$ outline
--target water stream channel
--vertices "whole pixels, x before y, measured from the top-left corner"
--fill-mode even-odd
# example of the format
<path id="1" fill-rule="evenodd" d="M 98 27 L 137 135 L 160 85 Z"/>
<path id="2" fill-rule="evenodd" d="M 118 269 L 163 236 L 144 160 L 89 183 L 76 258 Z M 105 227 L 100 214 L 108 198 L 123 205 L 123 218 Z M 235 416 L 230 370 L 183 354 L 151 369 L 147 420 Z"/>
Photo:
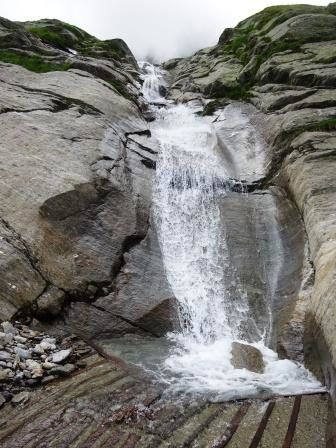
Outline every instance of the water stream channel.
<path id="1" fill-rule="evenodd" d="M 321 390 L 322 386 L 298 360 L 281 359 L 275 349 L 283 311 L 291 307 L 301 282 L 296 279 L 301 269 L 304 246 L 299 218 L 295 208 L 277 189 L 248 195 L 244 185 L 262 177 L 267 161 L 267 144 L 252 121 L 249 107 L 238 103 L 227 106 L 217 118 L 200 116 L 197 103 L 177 104 L 160 97 L 160 86 L 163 82 L 164 72 L 149 63 L 141 63 L 144 74 L 143 94 L 156 118 L 151 124 L 151 135 L 158 141 L 160 147 L 153 190 L 152 214 L 168 282 L 177 302 L 179 327 L 164 338 L 148 342 L 138 341 L 135 348 L 125 350 L 115 345 L 113 349 L 127 360 L 141 366 L 172 391 L 207 394 L 226 399 L 282 394 L 294 394 Z M 232 357 L 233 343 L 238 347 L 247 346 L 262 358 L 263 368 L 260 372 L 235 367 Z"/>

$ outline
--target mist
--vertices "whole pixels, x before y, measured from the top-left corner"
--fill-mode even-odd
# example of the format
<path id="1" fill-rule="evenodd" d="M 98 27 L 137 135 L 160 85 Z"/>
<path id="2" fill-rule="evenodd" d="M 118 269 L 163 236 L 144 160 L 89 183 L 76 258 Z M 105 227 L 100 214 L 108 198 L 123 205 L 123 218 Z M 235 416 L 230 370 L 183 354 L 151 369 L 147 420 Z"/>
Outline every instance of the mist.
<path id="1" fill-rule="evenodd" d="M 233 2 L 227 2 L 221 0 L 74 0 L 70 2 L 66 0 L 51 1 L 47 0 L 12 0 L 8 2 L 2 0 L 0 4 L 0 15 L 9 19 L 18 21 L 33 20 L 44 18 L 56 18 L 73 24 L 101 39 L 108 39 L 118 37 L 124 39 L 138 59 L 144 59 L 148 57 L 160 61 L 189 55 L 201 48 L 215 44 L 224 28 L 235 26 L 238 22 L 268 6 L 279 4 L 300 3 L 322 5 L 327 5 L 330 1 L 316 0 L 312 2 L 260 0 L 251 1 L 243 0 L 237 0 Z"/>

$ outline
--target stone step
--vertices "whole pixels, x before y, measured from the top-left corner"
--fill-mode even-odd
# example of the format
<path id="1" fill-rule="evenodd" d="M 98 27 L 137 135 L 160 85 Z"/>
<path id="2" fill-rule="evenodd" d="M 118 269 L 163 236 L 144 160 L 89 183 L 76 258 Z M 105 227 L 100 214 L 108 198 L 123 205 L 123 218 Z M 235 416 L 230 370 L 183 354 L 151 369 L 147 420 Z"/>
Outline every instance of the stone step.
<path id="1" fill-rule="evenodd" d="M 282 398 L 265 401 L 246 401 L 231 403 L 210 403 L 203 399 L 192 399 L 181 396 L 167 397 L 158 386 L 132 376 L 118 365 L 98 357 L 92 357 L 88 360 L 87 367 L 70 378 L 56 381 L 31 393 L 27 402 L 16 407 L 8 403 L 0 412 L 0 448 L 189 448 L 326 448 L 326 430 L 328 411 L 328 396 L 324 394 Z"/>

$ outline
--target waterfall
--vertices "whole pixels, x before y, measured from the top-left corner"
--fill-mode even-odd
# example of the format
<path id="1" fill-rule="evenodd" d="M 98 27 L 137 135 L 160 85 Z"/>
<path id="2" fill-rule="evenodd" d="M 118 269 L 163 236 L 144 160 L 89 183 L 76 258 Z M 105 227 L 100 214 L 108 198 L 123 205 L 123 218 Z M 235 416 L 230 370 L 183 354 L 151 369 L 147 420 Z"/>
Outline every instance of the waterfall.
<path id="1" fill-rule="evenodd" d="M 162 99 L 160 92 L 160 86 L 164 86 L 165 83 L 162 76 L 163 72 L 157 67 L 150 63 L 143 61 L 144 62 L 139 62 L 139 66 L 143 73 L 143 87 L 142 89 L 144 97 L 148 102 L 154 102 Z"/>
<path id="2" fill-rule="evenodd" d="M 154 216 L 157 227 L 168 280 L 179 303 L 179 313 L 182 335 L 186 338 L 201 344 L 206 344 L 221 338 L 239 338 L 241 321 L 246 320 L 248 308 L 245 298 L 237 296 L 234 309 L 229 310 L 230 303 L 225 300 L 225 285 L 224 274 L 228 266 L 226 242 L 220 231 L 221 217 L 217 197 L 225 194 L 230 181 L 216 153 L 216 136 L 211 124 L 194 115 L 193 110 L 185 105 L 180 105 L 162 111 L 151 131 L 161 143 L 161 151 L 158 162 L 154 199 Z M 218 185 L 227 186 L 220 189 Z"/>
<path id="3" fill-rule="evenodd" d="M 153 214 L 167 278 L 178 304 L 180 329 L 166 336 L 172 341 L 172 349 L 164 364 L 161 374 L 177 390 L 221 393 L 224 398 L 253 396 L 263 392 L 274 393 L 292 393 L 303 390 L 311 390 L 322 387 L 308 371 L 298 364 L 288 360 L 279 360 L 277 354 L 265 345 L 265 335 L 269 334 L 272 319 L 267 316 L 262 327 L 254 321 L 249 305 L 247 294 L 240 285 L 239 276 L 233 272 L 229 257 L 225 228 L 222 224 L 224 211 L 220 204 L 223 198 L 230 193 L 232 183 L 219 152 L 216 131 L 209 117 L 198 116 L 193 105 L 173 104 L 166 100 L 166 108 L 152 106 L 157 118 L 151 125 L 152 136 L 159 141 L 161 151 L 158 157 L 153 197 Z M 231 362 L 231 348 L 234 340 L 244 344 L 250 343 L 262 353 L 265 366 L 265 373 L 257 373 L 244 369 L 235 369 Z M 164 73 L 148 63 L 141 63 L 144 74 L 143 95 L 150 102 L 165 102 L 159 95 L 159 88 Z M 269 313 L 269 306 L 265 306 L 265 314 Z"/>

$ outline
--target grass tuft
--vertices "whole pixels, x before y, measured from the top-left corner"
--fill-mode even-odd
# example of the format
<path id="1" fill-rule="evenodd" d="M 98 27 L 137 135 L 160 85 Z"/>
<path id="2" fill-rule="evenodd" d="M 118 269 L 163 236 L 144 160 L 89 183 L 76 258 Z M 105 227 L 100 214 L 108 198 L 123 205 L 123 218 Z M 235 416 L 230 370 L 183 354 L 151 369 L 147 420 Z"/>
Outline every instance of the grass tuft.
<path id="1" fill-rule="evenodd" d="M 26 55 L 9 51 L 0 51 L 0 61 L 13 64 L 19 65 L 31 71 L 38 73 L 44 73 L 54 71 L 66 71 L 71 67 L 71 63 L 55 63 L 47 62 L 38 55 Z"/>

